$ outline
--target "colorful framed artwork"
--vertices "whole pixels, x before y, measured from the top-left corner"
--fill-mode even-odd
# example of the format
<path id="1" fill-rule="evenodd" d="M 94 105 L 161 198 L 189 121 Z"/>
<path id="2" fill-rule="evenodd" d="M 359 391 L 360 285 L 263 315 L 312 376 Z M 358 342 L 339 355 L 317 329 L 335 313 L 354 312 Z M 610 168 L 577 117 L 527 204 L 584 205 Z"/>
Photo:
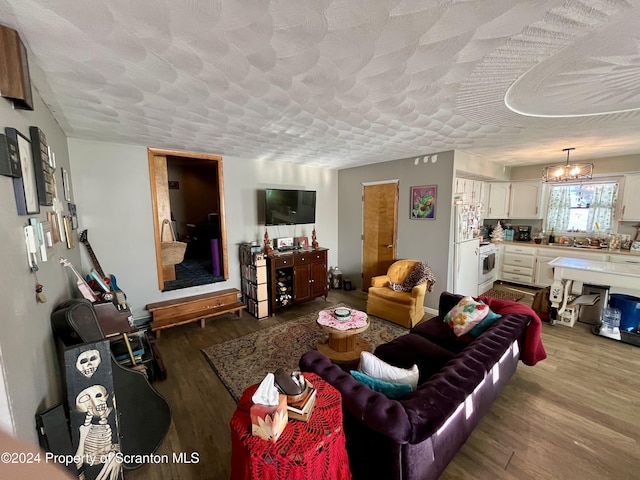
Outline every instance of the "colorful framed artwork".
<path id="1" fill-rule="evenodd" d="M 437 185 L 431 185 L 429 186 L 412 186 L 410 189 L 410 205 L 411 209 L 410 214 L 411 219 L 436 219 Z"/>

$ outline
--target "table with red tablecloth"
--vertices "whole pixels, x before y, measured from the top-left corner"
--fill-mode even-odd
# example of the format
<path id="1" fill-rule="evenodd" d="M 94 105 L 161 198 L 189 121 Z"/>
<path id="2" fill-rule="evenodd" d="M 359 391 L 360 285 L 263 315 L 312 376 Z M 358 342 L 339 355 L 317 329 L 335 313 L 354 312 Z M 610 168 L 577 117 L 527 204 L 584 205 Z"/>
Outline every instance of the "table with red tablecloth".
<path id="1" fill-rule="evenodd" d="M 345 444 L 342 417 L 341 397 L 338 391 L 315 374 L 305 372 L 304 377 L 313 384 L 317 391 L 316 403 L 308 422 L 290 419 L 281 435 L 276 442 L 267 441 L 251 434 L 250 408 L 252 404 L 251 397 L 259 385 L 253 385 L 244 392 L 230 421 L 232 445 L 231 470 L 231 480 L 347 480 L 351 478 Z"/>

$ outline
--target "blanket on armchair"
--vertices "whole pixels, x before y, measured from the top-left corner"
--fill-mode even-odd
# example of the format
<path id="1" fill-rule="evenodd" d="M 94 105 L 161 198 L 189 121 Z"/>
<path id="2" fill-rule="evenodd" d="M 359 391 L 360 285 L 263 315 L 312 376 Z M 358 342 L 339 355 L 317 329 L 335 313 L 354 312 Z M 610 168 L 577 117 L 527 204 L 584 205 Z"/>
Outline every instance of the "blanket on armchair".
<path id="1" fill-rule="evenodd" d="M 541 340 L 542 322 L 536 312 L 526 305 L 519 303 L 497 299 L 489 297 L 480 296 L 479 298 L 488 305 L 491 310 L 501 315 L 516 314 L 523 314 L 531 316 L 532 320 L 525 331 L 524 336 L 519 340 L 519 344 L 521 351 L 521 359 L 524 364 L 531 366 L 548 357 Z"/>

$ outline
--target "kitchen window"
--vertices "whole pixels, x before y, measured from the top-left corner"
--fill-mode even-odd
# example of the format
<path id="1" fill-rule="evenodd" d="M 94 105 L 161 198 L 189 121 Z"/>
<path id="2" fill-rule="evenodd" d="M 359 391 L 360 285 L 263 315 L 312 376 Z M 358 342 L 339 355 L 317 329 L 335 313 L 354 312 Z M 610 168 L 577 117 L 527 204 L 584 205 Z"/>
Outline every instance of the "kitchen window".
<path id="1" fill-rule="evenodd" d="M 572 232 L 603 233 L 612 230 L 614 223 L 614 217 L 618 188 L 618 182 L 604 182 L 602 183 L 591 183 L 552 185 L 550 189 L 548 207 L 546 219 L 548 229 L 558 232 Z"/>

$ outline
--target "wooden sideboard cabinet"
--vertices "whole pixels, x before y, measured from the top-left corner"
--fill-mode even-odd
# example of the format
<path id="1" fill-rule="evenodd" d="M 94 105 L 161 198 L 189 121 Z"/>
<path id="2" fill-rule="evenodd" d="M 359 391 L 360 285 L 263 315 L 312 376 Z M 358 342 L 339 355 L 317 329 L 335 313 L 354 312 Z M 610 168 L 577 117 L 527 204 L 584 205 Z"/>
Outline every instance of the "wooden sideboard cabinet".
<path id="1" fill-rule="evenodd" d="M 274 253 L 268 257 L 269 284 L 270 294 L 271 313 L 274 314 L 278 310 L 289 305 L 305 302 L 321 296 L 327 297 L 328 293 L 327 272 L 327 255 L 328 249 L 320 248 L 311 250 L 302 250 L 283 253 Z"/>

